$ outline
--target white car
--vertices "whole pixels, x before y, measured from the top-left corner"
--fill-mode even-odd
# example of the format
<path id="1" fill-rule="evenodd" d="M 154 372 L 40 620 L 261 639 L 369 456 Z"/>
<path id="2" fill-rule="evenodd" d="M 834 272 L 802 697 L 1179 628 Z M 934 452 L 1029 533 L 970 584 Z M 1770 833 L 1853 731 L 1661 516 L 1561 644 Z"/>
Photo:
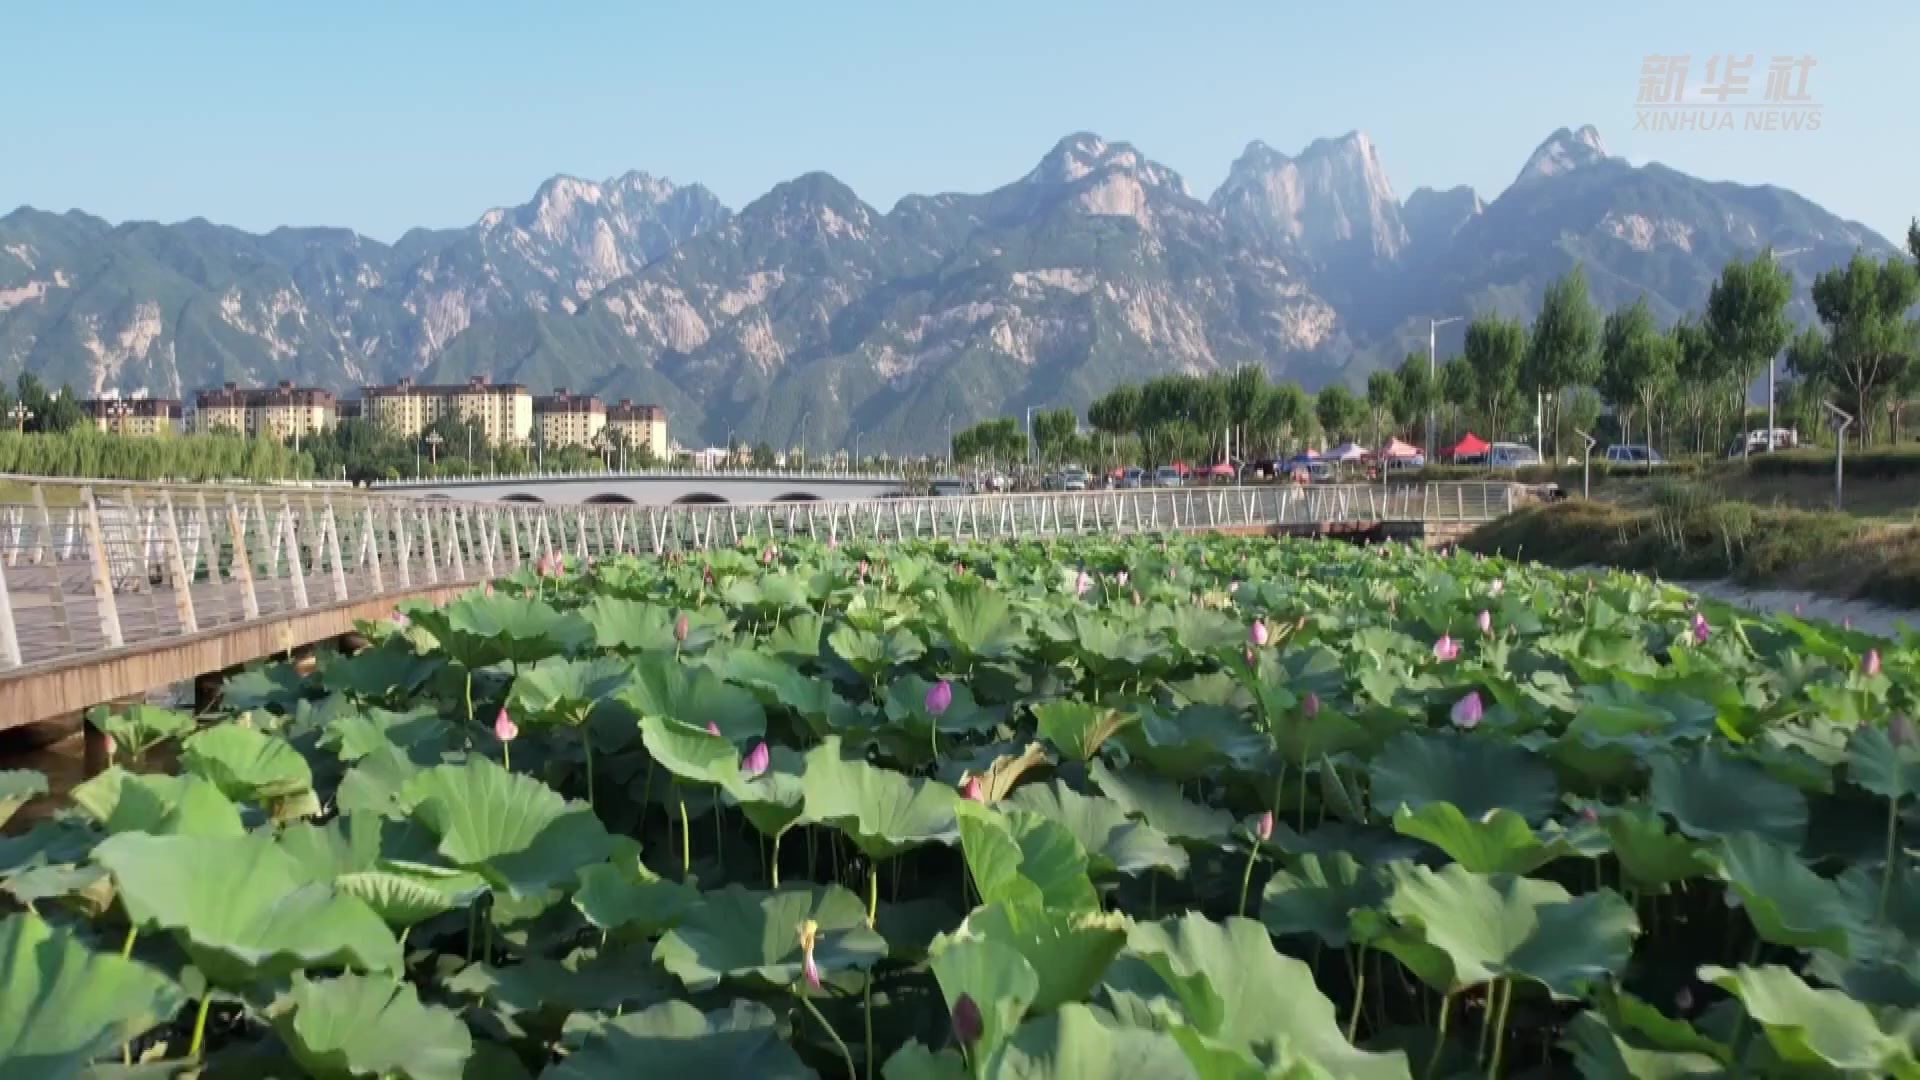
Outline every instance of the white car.
<path id="1" fill-rule="evenodd" d="M 1541 464 L 1541 458 L 1537 450 L 1526 445 L 1514 443 L 1493 443 L 1487 454 L 1487 463 L 1492 468 L 1516 468 Z"/>

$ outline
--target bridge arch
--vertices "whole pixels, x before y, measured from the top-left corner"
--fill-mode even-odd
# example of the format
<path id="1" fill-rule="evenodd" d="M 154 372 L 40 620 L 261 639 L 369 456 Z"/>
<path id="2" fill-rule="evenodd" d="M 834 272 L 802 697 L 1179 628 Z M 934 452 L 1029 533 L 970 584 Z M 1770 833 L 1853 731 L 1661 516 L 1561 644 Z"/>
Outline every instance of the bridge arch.
<path id="1" fill-rule="evenodd" d="M 593 494 L 582 501 L 586 504 L 610 504 L 637 505 L 636 500 L 627 495 L 615 492 Z"/>
<path id="2" fill-rule="evenodd" d="M 535 495 L 523 493 L 514 493 L 502 497 L 500 501 L 504 502 L 541 504 L 545 501 Z"/>
<path id="3" fill-rule="evenodd" d="M 674 500 L 674 505 L 704 505 L 725 504 L 729 501 L 721 495 L 705 492 L 693 492 Z"/>
<path id="4" fill-rule="evenodd" d="M 820 501 L 821 497 L 817 494 L 806 492 L 790 492 L 774 498 L 773 502 L 807 502 Z"/>

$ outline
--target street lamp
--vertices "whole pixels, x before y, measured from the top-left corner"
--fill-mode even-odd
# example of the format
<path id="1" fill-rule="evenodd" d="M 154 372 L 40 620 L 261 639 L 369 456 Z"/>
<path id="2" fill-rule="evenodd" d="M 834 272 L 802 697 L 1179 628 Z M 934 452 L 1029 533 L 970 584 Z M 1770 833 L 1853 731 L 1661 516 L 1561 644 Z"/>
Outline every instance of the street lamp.
<path id="1" fill-rule="evenodd" d="M 1590 470 L 1591 452 L 1598 440 L 1586 431 L 1575 429 L 1575 434 L 1584 440 L 1585 448 L 1583 459 L 1583 498 L 1590 498 Z"/>
<path id="2" fill-rule="evenodd" d="M 24 423 L 28 420 L 34 418 L 35 414 L 21 403 L 16 403 L 8 410 L 8 415 L 16 423 L 16 432 L 24 434 Z"/>
<path id="3" fill-rule="evenodd" d="M 807 426 L 810 419 L 810 410 L 804 410 L 800 422 L 800 446 L 803 462 L 807 461 L 808 430 Z"/>
<path id="4" fill-rule="evenodd" d="M 125 436 L 125 419 L 130 411 L 130 405 L 123 401 L 114 401 L 107 404 L 106 411 L 116 434 Z"/>
<path id="5" fill-rule="evenodd" d="M 953 434 L 953 422 L 954 414 L 949 412 L 945 418 L 948 440 L 948 453 L 946 461 L 946 470 L 951 475 L 955 473 Z"/>
<path id="6" fill-rule="evenodd" d="M 1836 435 L 1835 482 L 1835 511 L 1843 510 L 1843 476 L 1844 448 L 1847 430 L 1855 421 L 1855 417 L 1824 400 L 1822 404 L 1835 426 Z"/>
<path id="7" fill-rule="evenodd" d="M 1775 412 L 1778 350 L 1769 359 L 1768 382 L 1768 390 L 1767 445 L 1770 453 L 1775 449 L 1776 416 Z M 1770 259 L 1777 264 L 1780 259 L 1807 252 L 1811 247 L 1802 247 L 1779 252 L 1774 252 L 1768 248 Z M 1742 410 L 1744 414 L 1744 396 Z"/>
<path id="8" fill-rule="evenodd" d="M 855 442 L 853 466 L 856 470 L 859 469 L 862 459 L 860 451 L 861 441 L 863 437 L 863 432 L 855 432 Z"/>
<path id="9" fill-rule="evenodd" d="M 1441 319 L 1430 318 L 1429 337 L 1429 385 L 1428 389 L 1430 404 L 1427 420 L 1426 461 L 1429 466 L 1433 464 L 1436 452 L 1435 431 L 1437 420 L 1438 385 L 1437 378 L 1437 330 L 1439 326 L 1461 321 L 1465 317 L 1455 316 Z"/>

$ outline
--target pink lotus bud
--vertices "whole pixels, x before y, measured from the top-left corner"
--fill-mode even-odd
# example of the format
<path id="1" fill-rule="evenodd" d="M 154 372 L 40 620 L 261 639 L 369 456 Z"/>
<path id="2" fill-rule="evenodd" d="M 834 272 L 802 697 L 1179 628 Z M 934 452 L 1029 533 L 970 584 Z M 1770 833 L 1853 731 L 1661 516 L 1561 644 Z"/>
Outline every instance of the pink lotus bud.
<path id="1" fill-rule="evenodd" d="M 688 616 L 683 612 L 677 616 L 674 626 L 673 632 L 676 642 L 684 644 L 688 637 L 689 629 Z"/>
<path id="2" fill-rule="evenodd" d="M 517 738 L 519 731 L 517 724 L 512 720 L 507 709 L 503 707 L 498 712 L 493 727 L 496 738 L 503 743 L 510 742 Z"/>
<path id="3" fill-rule="evenodd" d="M 117 743 L 111 733 L 101 732 L 101 745 L 106 759 L 111 762 L 116 755 Z"/>
<path id="4" fill-rule="evenodd" d="M 1480 723 L 1484 714 L 1484 707 L 1478 691 L 1473 691 L 1464 696 L 1451 709 L 1451 720 L 1457 727 L 1470 730 Z"/>
<path id="5" fill-rule="evenodd" d="M 706 730 L 709 735 L 718 736 L 722 734 L 716 722 L 710 721 L 706 724 Z"/>
<path id="6" fill-rule="evenodd" d="M 1091 587 L 1091 577 L 1084 570 L 1077 574 L 1075 588 L 1076 595 L 1084 595 Z"/>
<path id="7" fill-rule="evenodd" d="M 1458 643 L 1448 635 L 1444 634 L 1433 644 L 1432 653 L 1436 659 L 1444 662 L 1453 660 L 1457 657 L 1459 650 Z"/>
<path id="8" fill-rule="evenodd" d="M 803 973 L 806 980 L 812 988 L 819 989 L 822 983 L 819 971 L 811 947 L 805 951 L 803 959 Z"/>
<path id="9" fill-rule="evenodd" d="M 1263 843 L 1271 838 L 1274 825 L 1274 814 L 1269 811 L 1261 814 L 1255 821 L 1253 828 L 1253 832 L 1256 838 Z"/>
<path id="10" fill-rule="evenodd" d="M 942 679 L 930 686 L 925 694 L 923 704 L 928 713 L 936 717 L 943 715 L 952 704 L 953 696 L 952 686 L 948 680 Z"/>
<path id="11" fill-rule="evenodd" d="M 857 572 L 860 579 L 864 580 L 868 573 L 868 562 L 862 558 L 857 565 Z"/>
<path id="12" fill-rule="evenodd" d="M 1503 579 L 1496 578 L 1489 583 L 1488 589 L 1489 595 L 1497 597 L 1502 594 L 1504 586 Z"/>
<path id="13" fill-rule="evenodd" d="M 399 627 L 404 629 L 410 625 L 410 619 L 406 612 L 396 608 L 393 612 L 392 617 L 392 621 Z"/>
<path id="14" fill-rule="evenodd" d="M 983 786 L 977 776 L 967 776 L 961 790 L 962 797 L 969 801 L 985 804 L 986 800 Z"/>
<path id="15" fill-rule="evenodd" d="M 1488 610 L 1482 609 L 1478 614 L 1476 618 L 1476 623 L 1479 630 L 1484 634 L 1490 633 L 1492 629 L 1492 617 Z"/>
<path id="16" fill-rule="evenodd" d="M 1580 814 L 1583 819 L 1590 822 L 1597 821 L 1598 817 L 1597 813 L 1591 805 L 1581 807 Z"/>
<path id="17" fill-rule="evenodd" d="M 1709 640 L 1712 628 L 1703 614 L 1696 613 L 1691 628 L 1693 637 L 1696 643 L 1704 643 Z"/>
<path id="18" fill-rule="evenodd" d="M 1255 661 L 1255 655 L 1252 647 L 1250 645 L 1244 648 L 1243 655 L 1245 662 L 1250 666 L 1254 665 Z"/>
<path id="19" fill-rule="evenodd" d="M 1229 590 L 1230 593 L 1236 593 L 1241 584 L 1238 580 L 1230 581 Z"/>
<path id="20" fill-rule="evenodd" d="M 1879 674 L 1881 669 L 1881 656 L 1877 648 L 1870 648 L 1865 654 L 1861 662 L 1861 672 L 1868 676 L 1874 676 Z"/>
<path id="21" fill-rule="evenodd" d="M 764 741 L 760 741 L 746 754 L 741 763 L 740 770 L 743 775 L 750 778 L 755 777 L 766 771 L 770 763 L 770 752 L 767 745 Z"/>
<path id="22" fill-rule="evenodd" d="M 1116 583 L 1121 587 L 1127 587 L 1129 580 L 1129 573 L 1124 570 L 1117 572 Z"/>
<path id="23" fill-rule="evenodd" d="M 761 561 L 763 565 L 770 565 L 773 560 L 773 549 L 769 547 L 764 549 L 761 555 Z"/>
<path id="24" fill-rule="evenodd" d="M 1308 691 L 1302 699 L 1301 704 L 1304 715 L 1311 718 L 1317 715 L 1321 707 L 1321 702 L 1316 693 Z"/>
<path id="25" fill-rule="evenodd" d="M 963 992 L 956 1000 L 952 1009 L 951 1022 L 953 1037 L 962 1047 L 970 1047 L 980 1039 L 983 1033 L 984 1021 L 980 1008 L 969 995 Z"/>
<path id="26" fill-rule="evenodd" d="M 1269 631 L 1263 620 L 1257 619 L 1249 627 L 1248 639 L 1251 644 L 1258 647 L 1264 647 L 1269 642 Z"/>
<path id="27" fill-rule="evenodd" d="M 965 571 L 963 564 L 959 562 L 954 562 L 952 570 L 955 575 L 963 575 Z"/>

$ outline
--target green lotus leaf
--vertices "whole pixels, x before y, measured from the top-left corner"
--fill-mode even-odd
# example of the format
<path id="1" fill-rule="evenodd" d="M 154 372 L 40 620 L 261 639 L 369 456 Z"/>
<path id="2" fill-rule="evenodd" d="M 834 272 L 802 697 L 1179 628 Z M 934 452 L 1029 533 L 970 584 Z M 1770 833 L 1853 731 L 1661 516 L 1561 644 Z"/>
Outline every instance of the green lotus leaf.
<path id="1" fill-rule="evenodd" d="M 1599 822 L 1619 863 L 1623 877 L 1635 893 L 1664 894 L 1670 885 L 1710 872 L 1711 864 L 1701 843 L 1669 830 L 1660 816 L 1636 807 L 1598 810 Z"/>
<path id="2" fill-rule="evenodd" d="M 1135 713 L 1137 722 L 1123 728 L 1118 737 L 1132 756 L 1170 779 L 1181 782 L 1197 779 L 1222 766 L 1249 768 L 1264 760 L 1272 751 L 1272 737 L 1255 729 L 1240 710 L 1206 705 L 1193 705 L 1169 714 L 1153 708 L 1144 708 Z"/>
<path id="3" fill-rule="evenodd" d="M 930 735 L 936 728 L 941 735 L 952 736 L 978 734 L 992 730 L 1001 721 L 1004 710 L 981 707 L 967 683 L 957 680 L 948 681 L 952 699 L 946 710 L 937 717 L 928 712 L 924 701 L 935 682 L 917 675 L 907 675 L 889 682 L 886 691 L 885 716 L 905 731 L 905 744 L 927 749 Z"/>
<path id="4" fill-rule="evenodd" d="M 396 638 L 350 656 L 337 656 L 322 667 L 321 684 L 329 693 L 346 693 L 362 701 L 392 701 L 409 699 L 445 666 L 444 658 L 431 654 L 421 655 L 399 645 Z"/>
<path id="5" fill-rule="evenodd" d="M 78 807 L 111 834 L 134 833 L 236 836 L 246 831 L 236 807 L 211 781 L 195 775 L 134 774 L 113 765 L 98 775 L 72 788 L 69 796 Z"/>
<path id="6" fill-rule="evenodd" d="M 675 926 L 700 900 L 699 891 L 683 883 L 666 880 L 655 875 L 636 859 L 631 864 L 601 863 L 585 867 L 578 872 L 579 884 L 572 901 L 587 920 L 600 930 L 611 931 L 631 927 L 641 934 L 651 936 Z"/>
<path id="7" fill-rule="evenodd" d="M 1065 757 L 1084 762 L 1096 755 L 1102 744 L 1133 721 L 1133 717 L 1116 709 L 1104 708 L 1089 702 L 1071 699 L 1059 699 L 1036 704 L 1031 707 L 1040 735 Z"/>
<path id="8" fill-rule="evenodd" d="M 769 654 L 791 662 L 808 663 L 818 661 L 821 656 L 821 644 L 827 622 L 818 614 L 807 610 L 789 616 L 770 632 L 762 645 Z"/>
<path id="9" fill-rule="evenodd" d="M 1166 647 L 1153 637 L 1138 631 L 1126 623 L 1085 612 L 1074 612 L 1070 619 L 1070 646 L 1084 668 L 1097 677 L 1107 679 L 1131 677 L 1163 666 L 1168 659 Z"/>
<path id="10" fill-rule="evenodd" d="M 367 976 L 349 974 L 314 982 L 296 974 L 288 999 L 291 1009 L 276 1016 L 274 1025 L 282 1041 L 308 1075 L 323 1080 L 369 1077 L 411 1080 L 460 1080 L 473 1049 L 472 1037 L 458 1016 L 443 1007 L 422 1005 L 412 985 L 385 975 Z"/>
<path id="11" fill-rule="evenodd" d="M 1723 837 L 1749 832 L 1795 848 L 1804 836 L 1809 811 L 1805 798 L 1800 791 L 1769 776 L 1763 768 L 1703 746 L 1687 758 L 1662 757 L 1652 762 L 1648 798 L 1656 810 L 1673 818 L 1684 833 L 1696 837 Z"/>
<path id="12" fill-rule="evenodd" d="M 1472 872 L 1526 874 L 1560 857 L 1592 857 L 1604 850 L 1604 838 L 1595 828 L 1573 833 L 1550 824 L 1539 834 L 1517 813 L 1500 807 L 1489 811 L 1478 820 L 1470 820 L 1450 802 L 1429 802 L 1412 811 L 1404 803 L 1394 817 L 1394 829 L 1404 835 L 1412 836 L 1434 845 Z"/>
<path id="13" fill-rule="evenodd" d="M 777 837 L 798 820 L 803 812 L 805 792 L 803 755 L 785 746 L 769 746 L 769 767 L 754 777 L 737 773 L 735 778 L 725 789 L 728 800 L 738 807 L 753 826 L 763 835 Z"/>
<path id="14" fill-rule="evenodd" d="M 49 789 L 46 776 L 37 770 L 20 769 L 16 770 L 0 770 L 0 826 L 4 826 L 8 820 L 31 799 L 47 793 Z"/>
<path id="15" fill-rule="evenodd" d="M 229 675 L 221 684 L 219 699 L 227 709 L 239 712 L 263 709 L 281 713 L 291 713 L 304 698 L 311 684 L 292 664 L 274 663 Z"/>
<path id="16" fill-rule="evenodd" d="M 1169 638 L 1193 657 L 1204 657 L 1239 648 L 1246 642 L 1247 628 L 1243 622 L 1224 613 L 1197 606 L 1183 605 L 1170 609 L 1165 625 Z"/>
<path id="17" fill-rule="evenodd" d="M 1069 830 L 1036 814 L 1019 810 L 996 811 L 971 802 L 957 803 L 959 829 L 963 851 L 975 887 L 984 902 L 1035 903 L 1066 911 L 1098 909 L 1099 900 L 1088 877 L 1088 858 Z"/>
<path id="18" fill-rule="evenodd" d="M 737 746 L 766 736 L 766 713 L 757 699 L 748 690 L 728 684 L 705 666 L 678 663 L 670 654 L 649 654 L 635 663 L 630 681 L 619 691 L 618 697 L 644 719 L 652 717 L 666 718 L 703 732 L 712 723 L 724 738 Z"/>
<path id="19" fill-rule="evenodd" d="M 87 948 L 69 931 L 52 927 L 30 911 L 0 919 L 0 1075 L 50 1080 L 81 1077 L 95 1057 L 171 1018 L 183 1002 L 184 994 L 172 980 L 145 965 Z"/>
<path id="20" fill-rule="evenodd" d="M 1386 914 L 1417 934 L 1419 942 L 1445 956 L 1449 969 L 1447 990 L 1483 985 L 1501 977 L 1520 977 L 1539 983 L 1557 997 L 1576 997 L 1584 983 L 1616 974 L 1625 966 L 1638 925 L 1633 910 L 1616 894 L 1607 889 L 1574 897 L 1556 883 L 1504 874 L 1478 875 L 1455 863 L 1438 871 L 1406 864 L 1395 867 L 1394 888 L 1386 903 Z M 1398 940 L 1390 937 L 1381 943 L 1429 980 L 1433 973 L 1424 957 L 1403 955 Z"/>
<path id="21" fill-rule="evenodd" d="M 1111 970 L 1109 982 L 1137 995 L 1171 997 L 1198 1032 L 1229 1046 L 1248 1048 L 1272 1039 L 1331 1075 L 1359 1080 L 1409 1080 L 1410 1074 L 1404 1053 L 1375 1054 L 1355 1049 L 1345 1038 L 1333 1004 L 1317 990 L 1308 964 L 1277 952 L 1264 926 L 1252 920 L 1232 916 L 1222 924 L 1193 913 L 1152 923 L 1136 923 L 1129 933 L 1126 951 Z"/>
<path id="22" fill-rule="evenodd" d="M 839 885 L 765 893 L 731 885 L 707 895 L 657 942 L 654 959 L 694 991 L 708 990 L 725 978 L 744 979 L 775 989 L 792 986 L 802 975 L 803 953 L 797 928 L 810 919 L 819 926 L 813 957 L 822 976 L 838 971 L 870 968 L 886 954 L 886 942 L 867 925 L 867 908 L 855 894 Z"/>
<path id="23" fill-rule="evenodd" d="M 96 847 L 93 858 L 112 874 L 130 918 L 138 927 L 171 931 L 210 982 L 233 989 L 303 968 L 342 967 L 368 971 L 398 970 L 401 958 L 399 945 L 383 921 L 365 903 L 330 886 L 308 882 L 300 864 L 265 835 L 223 836 L 154 836 L 132 833 L 113 836 Z"/>
<path id="24" fill-rule="evenodd" d="M 412 818 L 439 838 L 439 853 L 458 867 L 478 873 L 493 886 L 524 898 L 573 880 L 579 868 L 605 859 L 614 842 L 586 804 L 569 801 L 532 777 L 509 772 L 486 758 L 475 756 L 460 765 L 442 765 L 419 772 L 405 784 L 400 800 L 411 807 Z"/>
<path id="25" fill-rule="evenodd" d="M 557 1026 L 569 1013 L 644 1008 L 672 999 L 680 990 L 679 982 L 651 962 L 649 944 L 637 942 L 600 948 L 575 949 L 560 961 L 537 955 L 507 967 L 495 968 L 483 963 L 471 964 L 447 982 L 447 990 L 486 999 L 510 1015 L 547 1012 Z"/>
<path id="26" fill-rule="evenodd" d="M 1753 834 L 1740 834 L 1725 841 L 1720 851 L 1719 874 L 1740 897 L 1742 905 L 1760 938 L 1775 944 L 1806 948 L 1827 948 L 1842 955 L 1850 955 L 1850 933 L 1860 926 L 1840 884 L 1821 877 L 1798 860 L 1791 850 Z"/>
<path id="27" fill-rule="evenodd" d="M 1761 1024 L 1774 1051 L 1787 1063 L 1800 1066 L 1823 1066 L 1851 1074 L 1907 1078 L 1920 1077 L 1920 1062 L 1915 1055 L 1915 1022 L 1910 1013 L 1898 1017 L 1898 1026 L 1890 1032 L 1872 1010 L 1839 991 L 1810 986 L 1788 968 L 1770 965 L 1734 969 L 1712 966 L 1700 968 L 1700 977 L 1738 996 L 1748 1015 Z"/>
<path id="28" fill-rule="evenodd" d="M 1055 1013 L 1030 1019 L 985 1060 L 980 1075 L 1028 1080 L 1084 1080 L 1095 1076 L 1107 1080 L 1200 1080 L 1177 1040 L 1165 1033 L 1146 1028 L 1119 1025 L 1104 1018 L 1104 1014 L 1087 1006 L 1069 1003 Z"/>
<path id="29" fill-rule="evenodd" d="M 1055 910 L 1032 904 L 990 904 L 974 909 L 954 936 L 987 940 L 1010 946 L 1025 958 L 1040 980 L 1031 1007 L 1037 1013 L 1053 1010 L 1068 1002 L 1084 1000 L 1104 975 L 1111 961 L 1125 944 L 1129 920 L 1117 913 Z"/>
<path id="30" fill-rule="evenodd" d="M 1890 800 L 1896 800 L 1920 793 L 1920 746 L 1894 744 L 1883 728 L 1869 724 L 1856 729 L 1848 745 L 1848 771 L 1853 782 L 1865 790 Z"/>
<path id="31" fill-rule="evenodd" d="M 301 795 L 311 799 L 313 776 L 306 759 L 287 741 L 237 723 L 223 723 L 207 728 L 184 740 L 180 761 L 182 770 L 213 782 L 229 799 L 268 806 L 283 805 L 292 808 Z"/>
<path id="32" fill-rule="evenodd" d="M 883 1065 L 881 1074 L 884 1080 L 972 1080 L 972 1074 L 965 1060 L 957 1050 L 949 1048 L 936 1052 L 930 1050 L 915 1038 L 901 1046 Z"/>
<path id="33" fill-rule="evenodd" d="M 864 679 L 874 681 L 890 670 L 908 665 L 925 653 L 925 645 L 908 627 L 897 626 L 883 633 L 858 628 L 850 624 L 842 624 L 829 634 L 827 644 L 831 650 Z"/>
<path id="34" fill-rule="evenodd" d="M 1550 766 L 1515 743 L 1464 735 L 1431 735 L 1406 732 L 1390 740 L 1371 763 L 1373 812 L 1391 820 L 1403 806 L 1415 811 L 1432 802 L 1452 803 L 1466 817 L 1479 820 L 1497 808 L 1509 810 L 1528 823 L 1543 821 L 1556 806 L 1556 787 Z"/>
<path id="35" fill-rule="evenodd" d="M 1097 877 L 1115 873 L 1134 875 L 1143 871 L 1160 870 L 1177 877 L 1185 874 L 1189 861 L 1186 853 L 1150 825 L 1131 821 L 1119 803 L 1111 799 L 1080 794 L 1057 780 L 1046 785 L 1028 784 L 1016 790 L 1006 803 L 1015 808 L 1033 812 L 1068 829 L 1087 854 L 1089 872 Z"/>
<path id="36" fill-rule="evenodd" d="M 740 780 L 737 747 L 725 737 L 664 716 L 654 715 L 641 720 L 642 741 L 653 761 L 672 775 L 691 784 L 712 785 L 730 789 Z"/>
<path id="37" fill-rule="evenodd" d="M 839 738 L 828 738 L 806 754 L 804 780 L 804 819 L 831 825 L 846 833 L 868 858 L 879 860 L 929 843 L 952 844 L 959 834 L 955 816 L 956 794 L 947 786 L 843 758 Z"/>
<path id="38" fill-rule="evenodd" d="M 401 817 L 408 809 L 400 798 L 408 783 L 424 767 L 410 759 L 404 750 L 388 744 L 368 752 L 344 775 L 335 791 L 334 802 L 343 814 L 379 817 Z"/>
<path id="39" fill-rule="evenodd" d="M 378 869 L 345 874 L 334 880 L 340 892 L 360 899 L 392 927 L 409 927 L 446 912 L 467 906 L 487 889 L 479 875 L 461 872 L 451 877 L 400 871 L 396 869 Z"/>
<path id="40" fill-rule="evenodd" d="M 509 697 L 509 706 L 516 717 L 532 716 L 574 725 L 582 724 L 597 705 L 624 687 L 630 678 L 631 668 L 620 658 L 604 656 L 581 660 L 555 656 L 546 658 L 520 670 L 514 680 Z"/>
<path id="41" fill-rule="evenodd" d="M 89 711 L 88 721 L 112 737 L 117 747 L 137 759 L 161 742 L 184 735 L 194 730 L 196 722 L 192 715 L 177 710 L 139 703 L 115 710 L 101 707 Z"/>
<path id="42" fill-rule="evenodd" d="M 934 622 L 946 644 L 960 659 L 970 662 L 1001 659 L 1016 654 L 1025 643 L 1025 636 L 1006 598 L 997 591 L 978 582 L 937 593 L 934 602 Z"/>
<path id="43" fill-rule="evenodd" d="M 930 949 L 930 965 L 951 1014 L 963 994 L 978 1007 L 982 1021 L 981 1036 L 969 1052 L 988 1055 L 1018 1026 L 1039 990 L 1039 979 L 1030 963 L 1013 946 L 980 938 L 952 938 L 942 935 Z"/>
<path id="44" fill-rule="evenodd" d="M 352 712 L 329 723 L 320 738 L 320 745 L 332 748 L 341 762 L 357 762 L 378 751 L 390 748 L 400 750 L 409 761 L 423 767 L 439 764 L 454 747 L 456 732 L 433 705 L 427 703 L 400 713 L 374 707 Z"/>
<path id="45" fill-rule="evenodd" d="M 726 1009 L 704 1013 L 686 1002 L 673 1001 L 601 1022 L 592 1028 L 578 1050 L 542 1073 L 542 1080 L 626 1080 L 642 1076 L 752 1077 L 756 1080 L 817 1080 L 817 1074 L 803 1063 L 781 1034 L 775 1013 L 762 1004 L 739 1001 Z"/>
<path id="46" fill-rule="evenodd" d="M 551 656 L 574 652 L 593 639 L 593 628 L 575 612 L 563 613 L 537 597 L 469 591 L 442 609 L 440 620 L 448 632 L 441 640 L 449 656 L 470 669 L 503 662 L 527 665 Z M 430 621 L 424 612 L 415 618 L 424 624 Z"/>
<path id="47" fill-rule="evenodd" d="M 1671 1080 L 1685 1077 L 1726 1075 L 1726 1063 L 1733 1059 L 1730 1048 L 1697 1032 L 1690 1024 L 1664 1016 L 1644 1002 L 1623 993 L 1607 994 L 1598 1009 L 1576 1016 L 1561 1044 L 1580 1068 L 1582 1076 L 1603 1080 Z"/>
<path id="48" fill-rule="evenodd" d="M 772 572 L 753 579 L 739 578 L 727 583 L 723 594 L 727 603 L 739 608 L 756 609 L 767 614 L 804 611 L 814 606 L 814 597 L 807 582 L 798 575 Z"/>
<path id="49" fill-rule="evenodd" d="M 729 682 L 751 689 L 764 705 L 785 707 L 798 715 L 815 735 L 823 737 L 836 731 L 857 725 L 861 718 L 861 709 L 839 696 L 830 681 L 809 676 L 773 653 L 750 648 L 729 648 L 709 651 L 703 660 L 714 672 Z"/>
<path id="50" fill-rule="evenodd" d="M 1343 947 L 1354 940 L 1352 912 L 1380 908 L 1390 892 L 1389 879 L 1379 868 L 1365 865 L 1346 852 L 1338 852 L 1328 855 L 1306 854 L 1289 860 L 1290 866 L 1274 873 L 1264 891 L 1260 920 L 1274 934 L 1312 934 L 1331 947 Z"/>
<path id="51" fill-rule="evenodd" d="M 716 609 L 676 611 L 667 607 L 615 596 L 596 595 L 577 611 L 592 630 L 599 649 L 632 653 L 675 652 L 693 653 L 702 651 L 731 633 L 732 625 L 723 612 Z M 688 622 L 685 642 L 677 640 L 675 626 L 683 613 Z"/>
<path id="52" fill-rule="evenodd" d="M 1099 759 L 1090 764 L 1090 774 L 1104 795 L 1112 800 L 1128 815 L 1139 819 L 1176 841 L 1198 845 L 1213 845 L 1226 842 L 1232 834 L 1235 824 L 1233 816 L 1227 811 L 1194 803 L 1184 798 L 1177 784 L 1142 770 L 1118 771 Z"/>

